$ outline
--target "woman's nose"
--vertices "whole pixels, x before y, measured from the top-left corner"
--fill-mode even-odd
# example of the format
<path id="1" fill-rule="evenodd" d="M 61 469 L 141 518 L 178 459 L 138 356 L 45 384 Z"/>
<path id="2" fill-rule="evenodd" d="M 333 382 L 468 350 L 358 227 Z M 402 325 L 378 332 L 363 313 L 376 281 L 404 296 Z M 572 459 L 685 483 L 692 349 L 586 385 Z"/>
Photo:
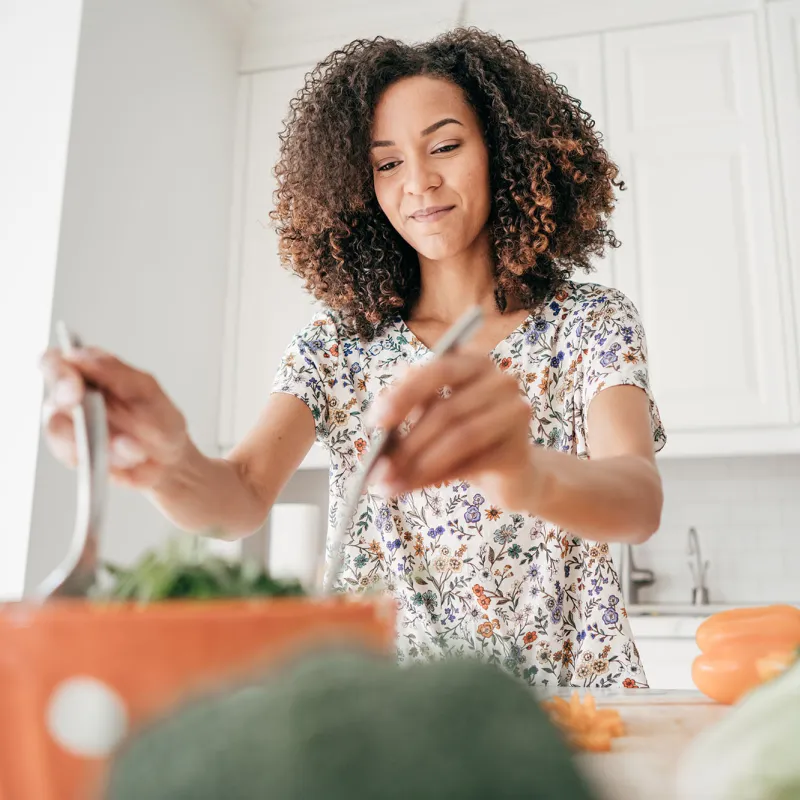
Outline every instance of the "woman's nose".
<path id="1" fill-rule="evenodd" d="M 432 169 L 430 164 L 424 161 L 419 161 L 415 163 L 407 163 L 405 186 L 405 190 L 407 194 L 418 195 L 423 195 L 427 192 L 438 187 L 441 183 L 441 177 L 436 171 Z"/>

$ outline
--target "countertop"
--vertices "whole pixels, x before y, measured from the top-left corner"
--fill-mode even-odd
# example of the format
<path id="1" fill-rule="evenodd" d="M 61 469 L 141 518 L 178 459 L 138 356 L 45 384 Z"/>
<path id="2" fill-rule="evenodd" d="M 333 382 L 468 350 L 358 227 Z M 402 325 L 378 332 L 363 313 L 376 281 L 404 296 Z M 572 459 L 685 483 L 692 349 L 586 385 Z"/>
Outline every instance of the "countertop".
<path id="1" fill-rule="evenodd" d="M 791 605 L 800 608 L 800 604 L 796 602 L 776 601 L 765 601 L 758 603 L 718 604 L 700 605 L 678 604 L 639 604 L 627 606 L 627 613 L 635 638 L 694 638 L 698 627 L 709 616 L 728 610 L 761 607 L 777 604 Z"/>
<path id="2" fill-rule="evenodd" d="M 626 727 L 626 736 L 613 739 L 611 753 L 582 753 L 577 757 L 578 763 L 602 800 L 676 800 L 675 779 L 680 755 L 698 733 L 717 723 L 731 708 L 715 703 L 696 691 L 662 690 L 590 689 L 598 705 L 617 708 Z M 566 687 L 537 691 L 544 698 L 557 694 L 567 698 L 576 690 Z M 582 696 L 588 690 L 577 690 Z"/>

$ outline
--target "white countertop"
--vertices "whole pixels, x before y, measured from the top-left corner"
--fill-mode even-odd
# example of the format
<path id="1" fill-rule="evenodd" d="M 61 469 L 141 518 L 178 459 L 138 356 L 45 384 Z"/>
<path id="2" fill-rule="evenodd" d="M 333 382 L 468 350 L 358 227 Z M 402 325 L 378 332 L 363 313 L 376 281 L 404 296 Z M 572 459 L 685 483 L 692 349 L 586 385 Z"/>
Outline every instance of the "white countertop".
<path id="1" fill-rule="evenodd" d="M 629 622 L 635 639 L 646 638 L 675 638 L 694 639 L 699 626 L 707 617 L 674 615 L 652 616 L 629 615 Z"/>
<path id="2" fill-rule="evenodd" d="M 748 607 L 749 604 L 734 605 L 730 604 L 719 604 L 699 605 L 674 603 L 668 604 L 651 603 L 649 604 L 632 604 L 627 606 L 628 616 L 670 616 L 693 617 L 706 617 L 716 613 L 734 608 Z"/>
<path id="3" fill-rule="evenodd" d="M 582 753 L 577 756 L 577 762 L 601 800 L 678 800 L 675 787 L 675 778 L 681 754 L 698 733 L 717 722 L 729 711 L 730 707 L 717 704 L 695 691 L 661 690 L 592 689 L 598 704 L 617 708 L 625 724 L 626 736 L 612 739 L 612 751 L 607 753 Z M 563 688 L 549 693 L 569 696 L 573 689 Z"/>
<path id="4" fill-rule="evenodd" d="M 715 702 L 696 690 L 660 689 L 628 689 L 620 687 L 607 688 L 542 687 L 536 686 L 533 691 L 544 701 L 558 695 L 568 700 L 576 691 L 582 699 L 587 694 L 593 695 L 597 705 L 614 706 L 641 706 L 668 705 L 674 706 L 717 705 Z"/>
<path id="5" fill-rule="evenodd" d="M 733 609 L 773 605 L 778 601 L 767 601 L 758 603 L 718 604 L 701 605 L 681 604 L 640 604 L 628 606 L 626 610 L 635 638 L 694 638 L 699 625 L 711 615 Z M 799 608 L 800 604 L 788 603 Z"/>
<path id="6" fill-rule="evenodd" d="M 758 602 L 720 603 L 707 604 L 673 603 L 632 604 L 627 606 L 628 616 L 664 616 L 697 617 L 703 618 L 727 610 L 747 608 L 756 608 L 774 605 L 788 605 L 800 608 L 800 602 L 792 602 L 773 600 L 766 600 Z"/>

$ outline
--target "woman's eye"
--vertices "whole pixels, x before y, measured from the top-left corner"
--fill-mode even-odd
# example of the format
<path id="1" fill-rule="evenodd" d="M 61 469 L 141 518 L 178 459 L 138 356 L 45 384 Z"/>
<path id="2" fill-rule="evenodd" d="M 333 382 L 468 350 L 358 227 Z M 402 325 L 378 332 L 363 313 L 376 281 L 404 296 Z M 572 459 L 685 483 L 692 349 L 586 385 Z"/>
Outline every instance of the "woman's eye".
<path id="1" fill-rule="evenodd" d="M 385 172 L 389 171 L 400 162 L 396 161 L 388 162 L 384 164 L 377 167 L 377 171 L 381 172 Z"/>
<path id="2" fill-rule="evenodd" d="M 460 146 L 457 144 L 449 144 L 436 149 L 432 152 L 437 153 L 446 153 L 452 151 Z"/>

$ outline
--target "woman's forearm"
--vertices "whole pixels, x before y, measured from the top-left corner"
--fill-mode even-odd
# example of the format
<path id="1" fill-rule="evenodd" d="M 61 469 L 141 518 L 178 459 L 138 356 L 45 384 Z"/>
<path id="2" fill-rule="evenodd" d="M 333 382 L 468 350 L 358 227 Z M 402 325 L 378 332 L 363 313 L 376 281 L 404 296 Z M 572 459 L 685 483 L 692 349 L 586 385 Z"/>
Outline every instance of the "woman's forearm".
<path id="1" fill-rule="evenodd" d="M 257 530 L 268 514 L 268 504 L 248 483 L 235 464 L 225 460 L 209 458 L 190 443 L 184 456 L 176 467 L 167 473 L 148 493 L 149 497 L 176 526 L 188 532 L 212 535 L 228 539 L 240 538 Z"/>
<path id="2" fill-rule="evenodd" d="M 532 455 L 529 471 L 530 501 L 525 510 L 585 538 L 599 541 L 640 543 L 646 540 L 658 529 L 663 501 L 661 481 L 655 465 L 644 457 L 627 455 L 595 460 L 582 460 L 568 454 L 536 447 Z"/>

